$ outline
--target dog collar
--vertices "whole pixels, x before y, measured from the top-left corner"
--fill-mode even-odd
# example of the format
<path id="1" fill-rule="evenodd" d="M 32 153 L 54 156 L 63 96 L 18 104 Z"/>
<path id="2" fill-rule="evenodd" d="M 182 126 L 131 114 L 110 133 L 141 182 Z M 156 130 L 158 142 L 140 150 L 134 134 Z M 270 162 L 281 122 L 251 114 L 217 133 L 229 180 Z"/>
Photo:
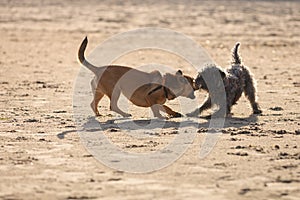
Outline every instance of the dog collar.
<path id="1" fill-rule="evenodd" d="M 163 85 L 165 97 L 169 100 L 175 99 L 176 97 L 176 95 L 168 88 L 164 86 Z"/>
<path id="2" fill-rule="evenodd" d="M 164 86 L 160 85 L 158 86 L 149 92 L 148 95 L 150 95 L 156 91 L 162 88 Z"/>
<path id="3" fill-rule="evenodd" d="M 171 90 L 164 86 L 160 85 L 158 86 L 149 92 L 148 95 L 150 95 L 159 90 L 163 88 L 164 92 L 165 99 L 166 98 L 169 100 L 171 100 L 177 97 L 176 96 L 172 91 L 171 93 Z"/>

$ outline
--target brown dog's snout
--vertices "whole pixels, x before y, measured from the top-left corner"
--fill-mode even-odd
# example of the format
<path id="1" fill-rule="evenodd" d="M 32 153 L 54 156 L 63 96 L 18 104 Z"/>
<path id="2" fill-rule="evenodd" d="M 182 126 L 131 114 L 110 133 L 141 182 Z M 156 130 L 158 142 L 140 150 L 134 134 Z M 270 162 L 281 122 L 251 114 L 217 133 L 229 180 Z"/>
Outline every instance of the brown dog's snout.
<path id="1" fill-rule="evenodd" d="M 194 92 L 191 92 L 188 97 L 188 98 L 192 99 L 196 99 L 195 98 Z"/>

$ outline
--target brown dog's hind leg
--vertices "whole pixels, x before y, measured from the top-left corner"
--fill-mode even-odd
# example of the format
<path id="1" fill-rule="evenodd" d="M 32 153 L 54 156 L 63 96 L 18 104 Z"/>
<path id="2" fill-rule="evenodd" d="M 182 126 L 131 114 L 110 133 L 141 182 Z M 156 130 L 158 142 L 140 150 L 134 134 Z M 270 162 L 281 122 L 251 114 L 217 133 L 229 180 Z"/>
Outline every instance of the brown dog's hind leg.
<path id="1" fill-rule="evenodd" d="M 91 107 L 94 112 L 96 116 L 100 116 L 100 114 L 98 110 L 98 105 L 99 101 L 103 98 L 104 94 L 100 92 L 96 91 L 94 95 L 94 98 L 90 105 L 91 105 Z"/>

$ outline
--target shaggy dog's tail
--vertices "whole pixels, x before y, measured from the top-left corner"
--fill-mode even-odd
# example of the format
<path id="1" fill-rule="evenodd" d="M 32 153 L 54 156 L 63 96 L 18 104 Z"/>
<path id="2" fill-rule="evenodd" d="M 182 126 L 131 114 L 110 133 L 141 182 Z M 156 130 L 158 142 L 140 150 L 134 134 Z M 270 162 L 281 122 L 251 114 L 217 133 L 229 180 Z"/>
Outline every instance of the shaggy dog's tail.
<path id="1" fill-rule="evenodd" d="M 240 44 L 238 41 L 235 46 L 232 50 L 232 62 L 230 63 L 238 65 L 242 63 L 242 60 L 238 53 L 238 49 L 240 45 Z"/>
<path id="2" fill-rule="evenodd" d="M 87 37 L 85 37 L 80 46 L 78 53 L 78 58 L 80 63 L 86 67 L 91 71 L 96 74 L 97 70 L 97 67 L 88 62 L 85 58 L 84 53 L 87 46 L 88 41 Z"/>

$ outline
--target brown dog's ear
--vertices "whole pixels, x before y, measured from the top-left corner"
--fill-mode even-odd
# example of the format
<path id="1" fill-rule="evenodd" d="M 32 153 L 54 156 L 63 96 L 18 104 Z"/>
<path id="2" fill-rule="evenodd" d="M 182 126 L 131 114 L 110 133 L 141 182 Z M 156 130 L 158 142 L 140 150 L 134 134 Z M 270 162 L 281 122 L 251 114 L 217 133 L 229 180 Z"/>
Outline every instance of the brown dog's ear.
<path id="1" fill-rule="evenodd" d="M 195 84 L 195 80 L 191 77 L 184 75 L 184 77 L 190 84 L 194 91 L 199 89 L 199 87 Z"/>
<path id="2" fill-rule="evenodd" d="M 176 75 L 183 75 L 183 74 L 181 70 L 178 70 L 176 73 Z"/>

